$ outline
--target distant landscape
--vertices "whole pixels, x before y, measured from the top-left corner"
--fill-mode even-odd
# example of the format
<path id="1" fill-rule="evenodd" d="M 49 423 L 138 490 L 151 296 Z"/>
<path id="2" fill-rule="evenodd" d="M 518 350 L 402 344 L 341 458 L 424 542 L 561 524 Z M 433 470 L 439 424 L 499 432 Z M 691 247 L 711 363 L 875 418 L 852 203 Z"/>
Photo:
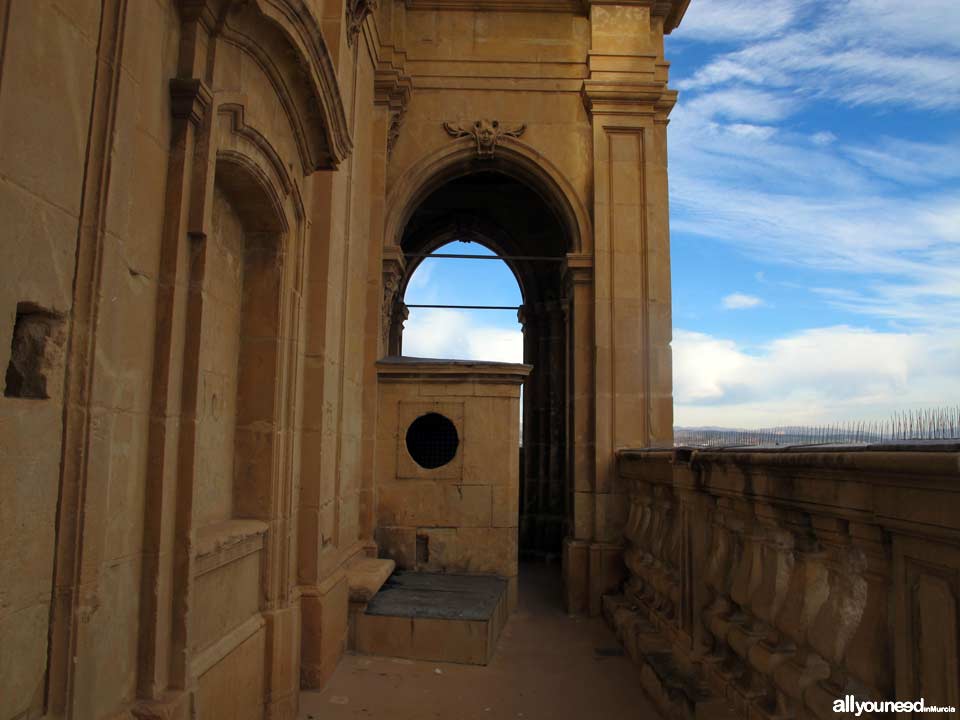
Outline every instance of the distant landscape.
<path id="1" fill-rule="evenodd" d="M 884 421 L 856 421 L 818 426 L 789 425 L 777 427 L 754 429 L 728 428 L 712 426 L 702 427 L 674 427 L 674 445 L 680 447 L 780 447 L 814 445 L 836 445 L 898 443 L 960 440 L 960 406 L 899 412 Z"/>

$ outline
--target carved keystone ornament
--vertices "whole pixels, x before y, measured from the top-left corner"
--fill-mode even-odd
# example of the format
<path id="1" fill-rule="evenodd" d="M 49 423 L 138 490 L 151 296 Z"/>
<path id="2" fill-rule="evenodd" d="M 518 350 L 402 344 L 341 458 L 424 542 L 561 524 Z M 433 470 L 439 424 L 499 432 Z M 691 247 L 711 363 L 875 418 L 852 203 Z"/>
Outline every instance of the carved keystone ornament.
<path id="1" fill-rule="evenodd" d="M 449 135 L 455 138 L 471 136 L 476 140 L 478 158 L 489 159 L 494 157 L 497 146 L 502 138 L 519 138 L 526 131 L 526 125 L 506 126 L 502 125 L 499 120 L 492 120 L 481 119 L 469 125 L 459 122 L 455 124 L 444 121 L 443 127 Z"/>

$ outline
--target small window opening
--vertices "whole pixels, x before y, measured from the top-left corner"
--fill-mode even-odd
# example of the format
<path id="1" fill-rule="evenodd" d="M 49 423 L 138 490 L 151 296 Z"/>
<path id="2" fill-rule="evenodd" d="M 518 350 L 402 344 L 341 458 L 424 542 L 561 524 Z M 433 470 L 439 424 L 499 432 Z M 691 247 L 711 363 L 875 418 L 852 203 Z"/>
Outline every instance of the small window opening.
<path id="1" fill-rule="evenodd" d="M 455 457 L 459 444 L 459 437 L 455 426 L 451 420 L 437 413 L 429 413 L 417 418 L 409 427 L 406 436 L 406 443 L 408 451 L 415 462 L 425 469 L 433 469 L 441 467 L 449 463 Z"/>
<path id="2" fill-rule="evenodd" d="M 12 335 L 10 359 L 5 376 L 5 397 L 32 399 L 49 399 L 48 380 L 53 369 L 59 365 L 59 357 L 62 347 L 61 327 L 63 322 L 61 317 L 32 303 L 20 302 L 17 306 L 16 318 Z"/>

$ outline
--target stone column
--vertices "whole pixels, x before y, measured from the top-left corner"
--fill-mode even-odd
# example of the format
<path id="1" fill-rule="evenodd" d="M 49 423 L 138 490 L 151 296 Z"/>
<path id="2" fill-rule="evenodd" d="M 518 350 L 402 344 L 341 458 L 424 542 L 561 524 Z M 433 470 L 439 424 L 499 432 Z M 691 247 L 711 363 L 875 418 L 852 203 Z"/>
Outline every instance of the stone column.
<path id="1" fill-rule="evenodd" d="M 387 166 L 393 147 L 397 140 L 412 90 L 412 82 L 403 72 L 402 67 L 390 59 L 382 58 L 375 71 L 374 136 L 375 145 L 372 157 L 370 196 L 371 201 L 370 249 L 368 254 L 367 311 L 364 323 L 365 338 L 363 379 L 363 460 L 360 496 L 360 533 L 369 553 L 376 554 L 376 547 L 373 537 L 375 526 L 373 488 L 376 455 L 374 425 L 377 414 L 377 379 L 375 363 L 389 353 L 392 309 L 404 274 L 404 260 L 401 250 L 394 245 L 384 246 L 385 207 Z M 391 28 L 388 17 L 384 31 L 389 34 Z M 386 49 L 384 54 L 394 54 Z"/>
<path id="2" fill-rule="evenodd" d="M 519 314 L 523 333 L 523 361 L 534 368 L 524 390 L 523 415 L 523 447 L 521 479 L 519 546 L 525 550 L 536 545 L 537 521 L 540 500 L 539 485 L 541 437 L 541 415 L 538 407 L 540 375 L 539 370 L 542 359 L 539 339 L 542 333 L 542 321 L 538 304 L 524 306 Z"/>
<path id="3" fill-rule="evenodd" d="M 620 547 L 628 505 L 627 494 L 617 481 L 615 455 L 617 449 L 672 444 L 672 408 L 670 282 L 666 144 L 666 122 L 677 95 L 667 88 L 667 65 L 663 59 L 664 3 L 590 0 L 591 39 L 590 78 L 584 81 L 582 95 L 593 125 L 594 152 L 595 344 L 596 354 L 594 529 L 591 548 L 591 611 L 599 612 L 599 596 L 618 583 L 621 576 Z"/>
<path id="4" fill-rule="evenodd" d="M 140 662 L 138 680 L 139 713 L 155 712 L 172 717 L 186 717 L 189 701 L 185 618 L 190 577 L 189 510 L 192 506 L 191 489 L 184 481 L 180 469 L 183 434 L 181 416 L 190 404 L 182 385 L 188 361 L 187 332 L 191 302 L 188 282 L 197 212 L 196 196 L 204 193 L 209 159 L 205 148 L 209 145 L 211 91 L 200 78 L 206 58 L 207 29 L 200 18 L 186 14 L 183 28 L 191 30 L 181 49 L 181 76 L 171 81 L 171 110 L 174 118 L 171 156 L 166 189 L 167 212 L 161 255 L 160 286 L 157 303 L 157 332 L 148 465 L 140 630 Z"/>
<path id="5" fill-rule="evenodd" d="M 565 331 L 565 308 L 561 301 L 547 302 L 548 348 L 548 419 L 546 494 L 547 501 L 543 509 L 545 525 L 545 547 L 550 554 L 557 549 L 565 535 L 564 528 L 564 490 L 565 476 L 564 469 L 566 432 L 565 427 L 565 385 L 566 379 L 565 366 L 566 362 L 564 341 Z"/>
<path id="6" fill-rule="evenodd" d="M 565 602 L 569 612 L 585 612 L 588 602 L 589 568 L 589 547 L 593 537 L 595 457 L 594 438 L 594 298 L 592 257 L 569 254 L 564 282 L 567 305 L 567 345 L 566 378 L 568 391 L 566 412 L 567 420 L 566 506 L 567 530 L 563 556 L 564 570 Z"/>

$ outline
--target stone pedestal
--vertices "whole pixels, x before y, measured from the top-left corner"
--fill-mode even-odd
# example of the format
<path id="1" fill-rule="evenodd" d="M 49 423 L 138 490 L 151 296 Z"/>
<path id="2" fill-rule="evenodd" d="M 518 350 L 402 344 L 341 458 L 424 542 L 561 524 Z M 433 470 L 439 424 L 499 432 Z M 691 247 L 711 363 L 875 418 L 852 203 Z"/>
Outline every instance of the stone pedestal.
<path id="1" fill-rule="evenodd" d="M 509 608 L 515 605 L 518 547 L 517 543 L 519 480 L 519 390 L 532 367 L 524 365 L 388 357 L 378 363 L 380 414 L 378 424 L 376 486 L 376 536 L 380 556 L 394 559 L 398 569 L 457 574 L 494 574 L 509 582 Z"/>

